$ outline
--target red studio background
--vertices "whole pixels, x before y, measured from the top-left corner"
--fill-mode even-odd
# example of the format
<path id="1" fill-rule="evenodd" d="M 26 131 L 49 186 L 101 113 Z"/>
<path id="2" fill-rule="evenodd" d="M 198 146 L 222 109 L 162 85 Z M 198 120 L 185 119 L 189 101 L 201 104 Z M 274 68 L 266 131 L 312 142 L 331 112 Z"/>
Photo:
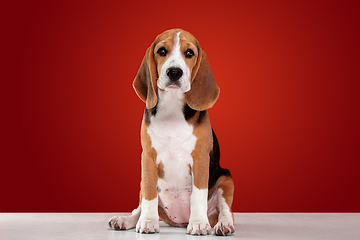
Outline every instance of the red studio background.
<path id="1" fill-rule="evenodd" d="M 360 212 L 359 186 L 360 86 L 360 6 L 358 1 L 176 1 L 63 2 L 0 2 L 1 48 L 1 123 L 0 212 L 128 212 L 137 206 L 140 180 L 140 126 L 144 105 L 132 89 L 132 83 L 147 48 L 158 34 L 170 28 L 182 28 L 194 34 L 207 54 L 214 75 L 221 89 L 219 100 L 209 112 L 212 125 L 220 142 L 222 166 L 231 169 L 235 185 L 233 210 L 237 212 Z"/>

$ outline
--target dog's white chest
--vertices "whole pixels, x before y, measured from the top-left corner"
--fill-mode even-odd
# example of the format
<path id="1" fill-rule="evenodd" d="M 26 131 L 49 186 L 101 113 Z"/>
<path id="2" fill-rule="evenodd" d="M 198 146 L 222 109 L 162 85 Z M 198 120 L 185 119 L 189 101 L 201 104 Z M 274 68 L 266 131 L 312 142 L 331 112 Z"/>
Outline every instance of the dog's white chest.
<path id="1" fill-rule="evenodd" d="M 168 182 L 179 180 L 184 181 L 184 176 L 189 175 L 193 162 L 191 154 L 194 149 L 197 140 L 193 133 L 193 126 L 186 121 L 183 114 L 183 103 L 180 101 L 184 94 L 177 90 L 172 90 L 167 92 L 163 92 L 159 91 L 159 96 L 160 102 L 159 102 L 156 115 L 150 118 L 151 123 L 147 130 L 148 133 L 151 139 L 152 145 L 155 149 L 157 153 L 156 163 L 159 164 L 161 161 L 164 166 L 164 177 Z"/>

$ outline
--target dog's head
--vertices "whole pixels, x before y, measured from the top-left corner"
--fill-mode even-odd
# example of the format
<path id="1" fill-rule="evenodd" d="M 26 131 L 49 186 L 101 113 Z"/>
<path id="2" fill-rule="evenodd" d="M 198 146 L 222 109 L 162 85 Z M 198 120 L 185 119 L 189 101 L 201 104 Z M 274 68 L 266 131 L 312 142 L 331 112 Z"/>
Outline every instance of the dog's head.
<path id="1" fill-rule="evenodd" d="M 219 95 L 219 89 L 213 76 L 205 53 L 200 47 L 199 43 L 190 33 L 180 29 L 173 29 L 164 32 L 157 36 L 155 40 L 148 49 L 133 83 L 134 88 L 138 96 L 145 102 L 148 109 L 155 107 L 158 100 L 158 88 L 162 91 L 169 91 L 177 89 L 185 93 L 185 101 L 193 110 L 201 111 L 212 107 L 216 101 Z"/>

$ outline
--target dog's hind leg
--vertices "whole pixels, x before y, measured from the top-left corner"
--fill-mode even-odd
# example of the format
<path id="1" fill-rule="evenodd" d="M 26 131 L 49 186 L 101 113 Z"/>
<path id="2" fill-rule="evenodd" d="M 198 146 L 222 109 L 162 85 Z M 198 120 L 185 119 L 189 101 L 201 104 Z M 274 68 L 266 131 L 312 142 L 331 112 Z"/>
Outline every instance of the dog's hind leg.
<path id="1" fill-rule="evenodd" d="M 232 200 L 233 202 L 234 184 L 232 178 L 228 176 L 223 176 L 218 179 L 212 194 L 211 195 L 216 201 L 216 210 L 212 212 L 208 215 L 211 226 L 214 227 L 214 234 L 222 236 L 228 236 L 232 234 L 235 230 L 234 225 L 234 219 L 231 210 Z"/>
<path id="2" fill-rule="evenodd" d="M 116 216 L 112 217 L 109 221 L 109 227 L 115 230 L 126 230 L 130 229 L 135 228 L 136 225 L 140 216 L 141 210 L 141 205 L 139 205 L 138 208 L 134 209 L 131 214 L 122 216 Z"/>

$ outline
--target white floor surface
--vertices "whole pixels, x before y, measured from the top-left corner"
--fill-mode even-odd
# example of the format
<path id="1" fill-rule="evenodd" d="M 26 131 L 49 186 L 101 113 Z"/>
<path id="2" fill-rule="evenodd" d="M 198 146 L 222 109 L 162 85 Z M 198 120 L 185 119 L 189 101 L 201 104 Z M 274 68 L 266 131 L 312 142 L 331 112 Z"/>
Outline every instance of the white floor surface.
<path id="1" fill-rule="evenodd" d="M 153 240 L 204 239 L 221 239 L 228 238 L 234 240 L 240 239 L 244 240 L 248 239 L 305 240 L 317 239 L 318 240 L 360 240 L 360 213 L 328 213 L 324 214 L 316 213 L 297 213 L 293 214 L 289 213 L 285 214 L 278 213 L 235 213 L 235 225 L 236 231 L 234 235 L 230 237 L 218 237 L 214 235 L 202 236 L 191 236 L 186 234 L 186 229 L 171 227 L 162 222 L 160 224 L 160 233 L 154 234 L 143 234 L 135 233 L 134 229 L 126 231 L 115 231 L 110 229 L 107 222 L 112 216 L 121 214 L 103 213 L 0 213 L 0 240 L 41 240 L 64 239 L 68 240 L 99 239 Z"/>

